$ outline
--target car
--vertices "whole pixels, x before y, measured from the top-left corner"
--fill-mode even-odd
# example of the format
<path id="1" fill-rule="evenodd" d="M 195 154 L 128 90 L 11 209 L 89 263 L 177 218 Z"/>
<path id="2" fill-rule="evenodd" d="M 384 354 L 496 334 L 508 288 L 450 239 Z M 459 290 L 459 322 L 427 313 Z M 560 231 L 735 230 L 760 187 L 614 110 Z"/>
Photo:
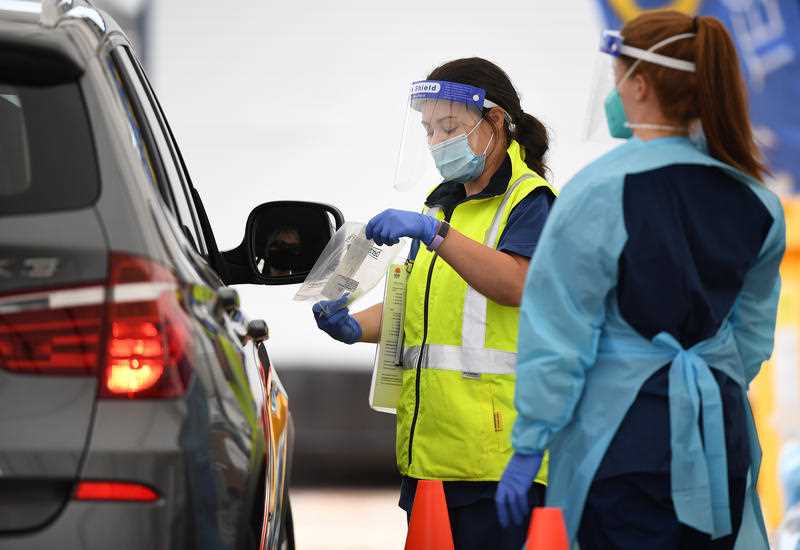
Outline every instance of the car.
<path id="1" fill-rule="evenodd" d="M 279 201 L 256 205 L 245 222 L 243 243 L 233 250 L 219 252 L 210 223 L 159 101 L 127 38 L 111 17 L 82 0 L 46 0 L 42 3 L 0 0 L 0 347 L 0 548 L 16 550 L 58 547 L 75 549 L 294 548 L 294 539 L 289 492 L 294 432 L 288 396 L 268 355 L 266 321 L 247 318 L 233 284 L 291 284 L 301 282 L 344 218 L 334 206 L 305 202 Z"/>

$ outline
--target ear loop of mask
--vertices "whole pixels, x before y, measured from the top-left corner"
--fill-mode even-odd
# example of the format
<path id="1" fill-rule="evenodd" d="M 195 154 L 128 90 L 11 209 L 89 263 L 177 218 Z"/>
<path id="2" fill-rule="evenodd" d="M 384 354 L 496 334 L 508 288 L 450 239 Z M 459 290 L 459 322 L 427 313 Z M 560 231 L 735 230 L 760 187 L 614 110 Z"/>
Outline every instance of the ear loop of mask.
<path id="1" fill-rule="evenodd" d="M 494 131 L 492 128 L 492 134 L 488 143 L 483 152 L 484 153 L 474 153 L 479 155 L 484 156 L 488 153 L 488 151 L 494 137 Z M 467 138 L 473 133 L 484 120 L 485 117 L 482 116 L 480 120 L 476 124 L 466 135 Z"/>
<path id="2" fill-rule="evenodd" d="M 503 113 L 504 120 L 508 125 L 509 132 L 513 134 L 516 130 L 516 125 L 507 111 L 501 107 L 494 103 L 486 99 L 483 105 L 489 109 L 496 107 L 500 109 Z M 494 127 L 492 127 L 492 134 L 488 143 L 482 155 L 485 156 L 488 152 L 493 140 L 495 133 Z M 481 120 L 478 124 L 484 120 L 486 116 L 482 116 Z M 473 129 L 477 128 L 477 124 Z M 473 131 L 471 129 L 470 133 Z"/>
<path id="3" fill-rule="evenodd" d="M 431 151 L 434 151 L 446 147 L 446 146 L 463 138 L 468 138 L 478 127 L 483 121 L 483 117 L 467 132 L 459 134 L 458 135 L 433 145 L 429 147 Z"/>
<path id="4" fill-rule="evenodd" d="M 507 123 L 509 132 L 512 134 L 516 131 L 516 125 L 513 120 L 510 114 L 506 110 L 490 100 L 486 99 L 484 102 L 484 106 L 487 110 L 491 110 L 493 108 L 497 108 L 501 110 L 503 114 L 504 120 Z"/>
<path id="5" fill-rule="evenodd" d="M 647 129 L 652 130 L 675 131 L 682 132 L 688 134 L 689 130 L 688 127 L 679 127 L 666 125 L 647 123 L 633 123 L 626 121 L 625 126 L 632 129 Z M 684 33 L 678 35 L 672 36 L 657 43 L 646 51 L 648 53 L 653 53 L 659 49 L 671 43 L 684 39 L 694 37 L 695 33 Z M 631 76 L 643 59 L 637 59 L 626 72 L 621 80 L 615 87 L 619 90 L 620 86 Z M 650 58 L 648 61 L 657 64 L 661 64 Z"/>
<path id="6" fill-rule="evenodd" d="M 441 148 L 452 142 L 458 140 L 459 136 L 446 140 L 435 145 L 430 148 L 433 151 Z M 489 141 L 484 149 L 483 153 L 474 153 L 477 155 L 486 156 L 494 138 L 495 133 L 492 127 L 492 134 Z M 484 120 L 486 116 L 481 116 L 480 120 L 476 124 L 470 131 L 465 134 L 466 139 L 477 129 Z M 504 111 L 504 118 L 512 125 L 510 116 Z M 492 104 L 488 107 L 493 107 L 497 105 Z M 486 104 L 491 103 L 486 100 Z"/>

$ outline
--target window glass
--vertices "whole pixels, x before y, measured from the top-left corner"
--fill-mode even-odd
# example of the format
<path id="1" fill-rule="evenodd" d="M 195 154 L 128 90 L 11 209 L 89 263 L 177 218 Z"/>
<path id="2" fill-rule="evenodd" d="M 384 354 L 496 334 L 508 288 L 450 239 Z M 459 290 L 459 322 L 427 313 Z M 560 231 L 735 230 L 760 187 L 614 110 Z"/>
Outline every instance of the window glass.
<path id="1" fill-rule="evenodd" d="M 0 156 L 0 215 L 30 214 L 82 208 L 93 204 L 99 194 L 100 184 L 93 141 L 86 109 L 77 80 L 78 75 L 67 60 L 60 61 L 56 57 L 42 58 L 31 52 L 17 53 L 7 50 L 0 57 Z M 47 78 L 42 78 L 40 71 L 47 71 Z"/>
<path id="2" fill-rule="evenodd" d="M 146 173 L 150 181 L 155 185 L 157 181 L 152 160 L 146 146 L 141 128 L 136 116 L 134 107 L 127 92 L 121 75 L 111 59 L 108 59 L 107 64 L 114 79 L 114 83 L 118 94 L 122 100 L 128 120 L 132 143 L 138 152 Z"/>

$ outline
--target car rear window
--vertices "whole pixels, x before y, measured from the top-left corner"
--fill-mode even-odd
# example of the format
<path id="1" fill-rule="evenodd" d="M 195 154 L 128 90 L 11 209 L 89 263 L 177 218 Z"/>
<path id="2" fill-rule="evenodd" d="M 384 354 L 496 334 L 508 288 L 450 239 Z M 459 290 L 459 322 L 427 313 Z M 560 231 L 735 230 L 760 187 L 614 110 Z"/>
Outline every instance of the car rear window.
<path id="1" fill-rule="evenodd" d="M 86 108 L 78 82 L 81 71 L 67 59 L 48 52 L 26 51 L 10 51 L 5 47 L 0 56 L 0 215 L 30 214 L 82 208 L 92 204 L 98 196 L 100 185 L 93 141 Z"/>

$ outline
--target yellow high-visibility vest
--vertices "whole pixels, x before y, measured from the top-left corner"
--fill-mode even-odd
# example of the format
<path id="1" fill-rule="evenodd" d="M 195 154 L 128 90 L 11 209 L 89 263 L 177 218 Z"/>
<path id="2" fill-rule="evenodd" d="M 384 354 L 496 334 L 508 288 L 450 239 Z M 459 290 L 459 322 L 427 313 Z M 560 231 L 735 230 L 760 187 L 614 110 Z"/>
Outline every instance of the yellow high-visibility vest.
<path id="1" fill-rule="evenodd" d="M 498 481 L 512 453 L 511 430 L 516 414 L 513 404 L 519 308 L 497 304 L 470 287 L 451 266 L 423 246 L 416 256 L 408 282 L 404 327 L 403 382 L 397 412 L 396 458 L 400 474 L 420 479 Z M 554 189 L 524 163 L 522 149 L 516 141 L 511 141 L 508 151 L 512 166 L 512 174 L 504 194 L 470 199 L 456 206 L 449 220 L 450 226 L 475 241 L 496 248 L 513 208 L 534 190 L 544 187 L 556 194 Z M 536 481 L 546 483 L 547 461 L 546 456 Z M 444 220 L 441 208 L 431 208 L 427 213 Z"/>

